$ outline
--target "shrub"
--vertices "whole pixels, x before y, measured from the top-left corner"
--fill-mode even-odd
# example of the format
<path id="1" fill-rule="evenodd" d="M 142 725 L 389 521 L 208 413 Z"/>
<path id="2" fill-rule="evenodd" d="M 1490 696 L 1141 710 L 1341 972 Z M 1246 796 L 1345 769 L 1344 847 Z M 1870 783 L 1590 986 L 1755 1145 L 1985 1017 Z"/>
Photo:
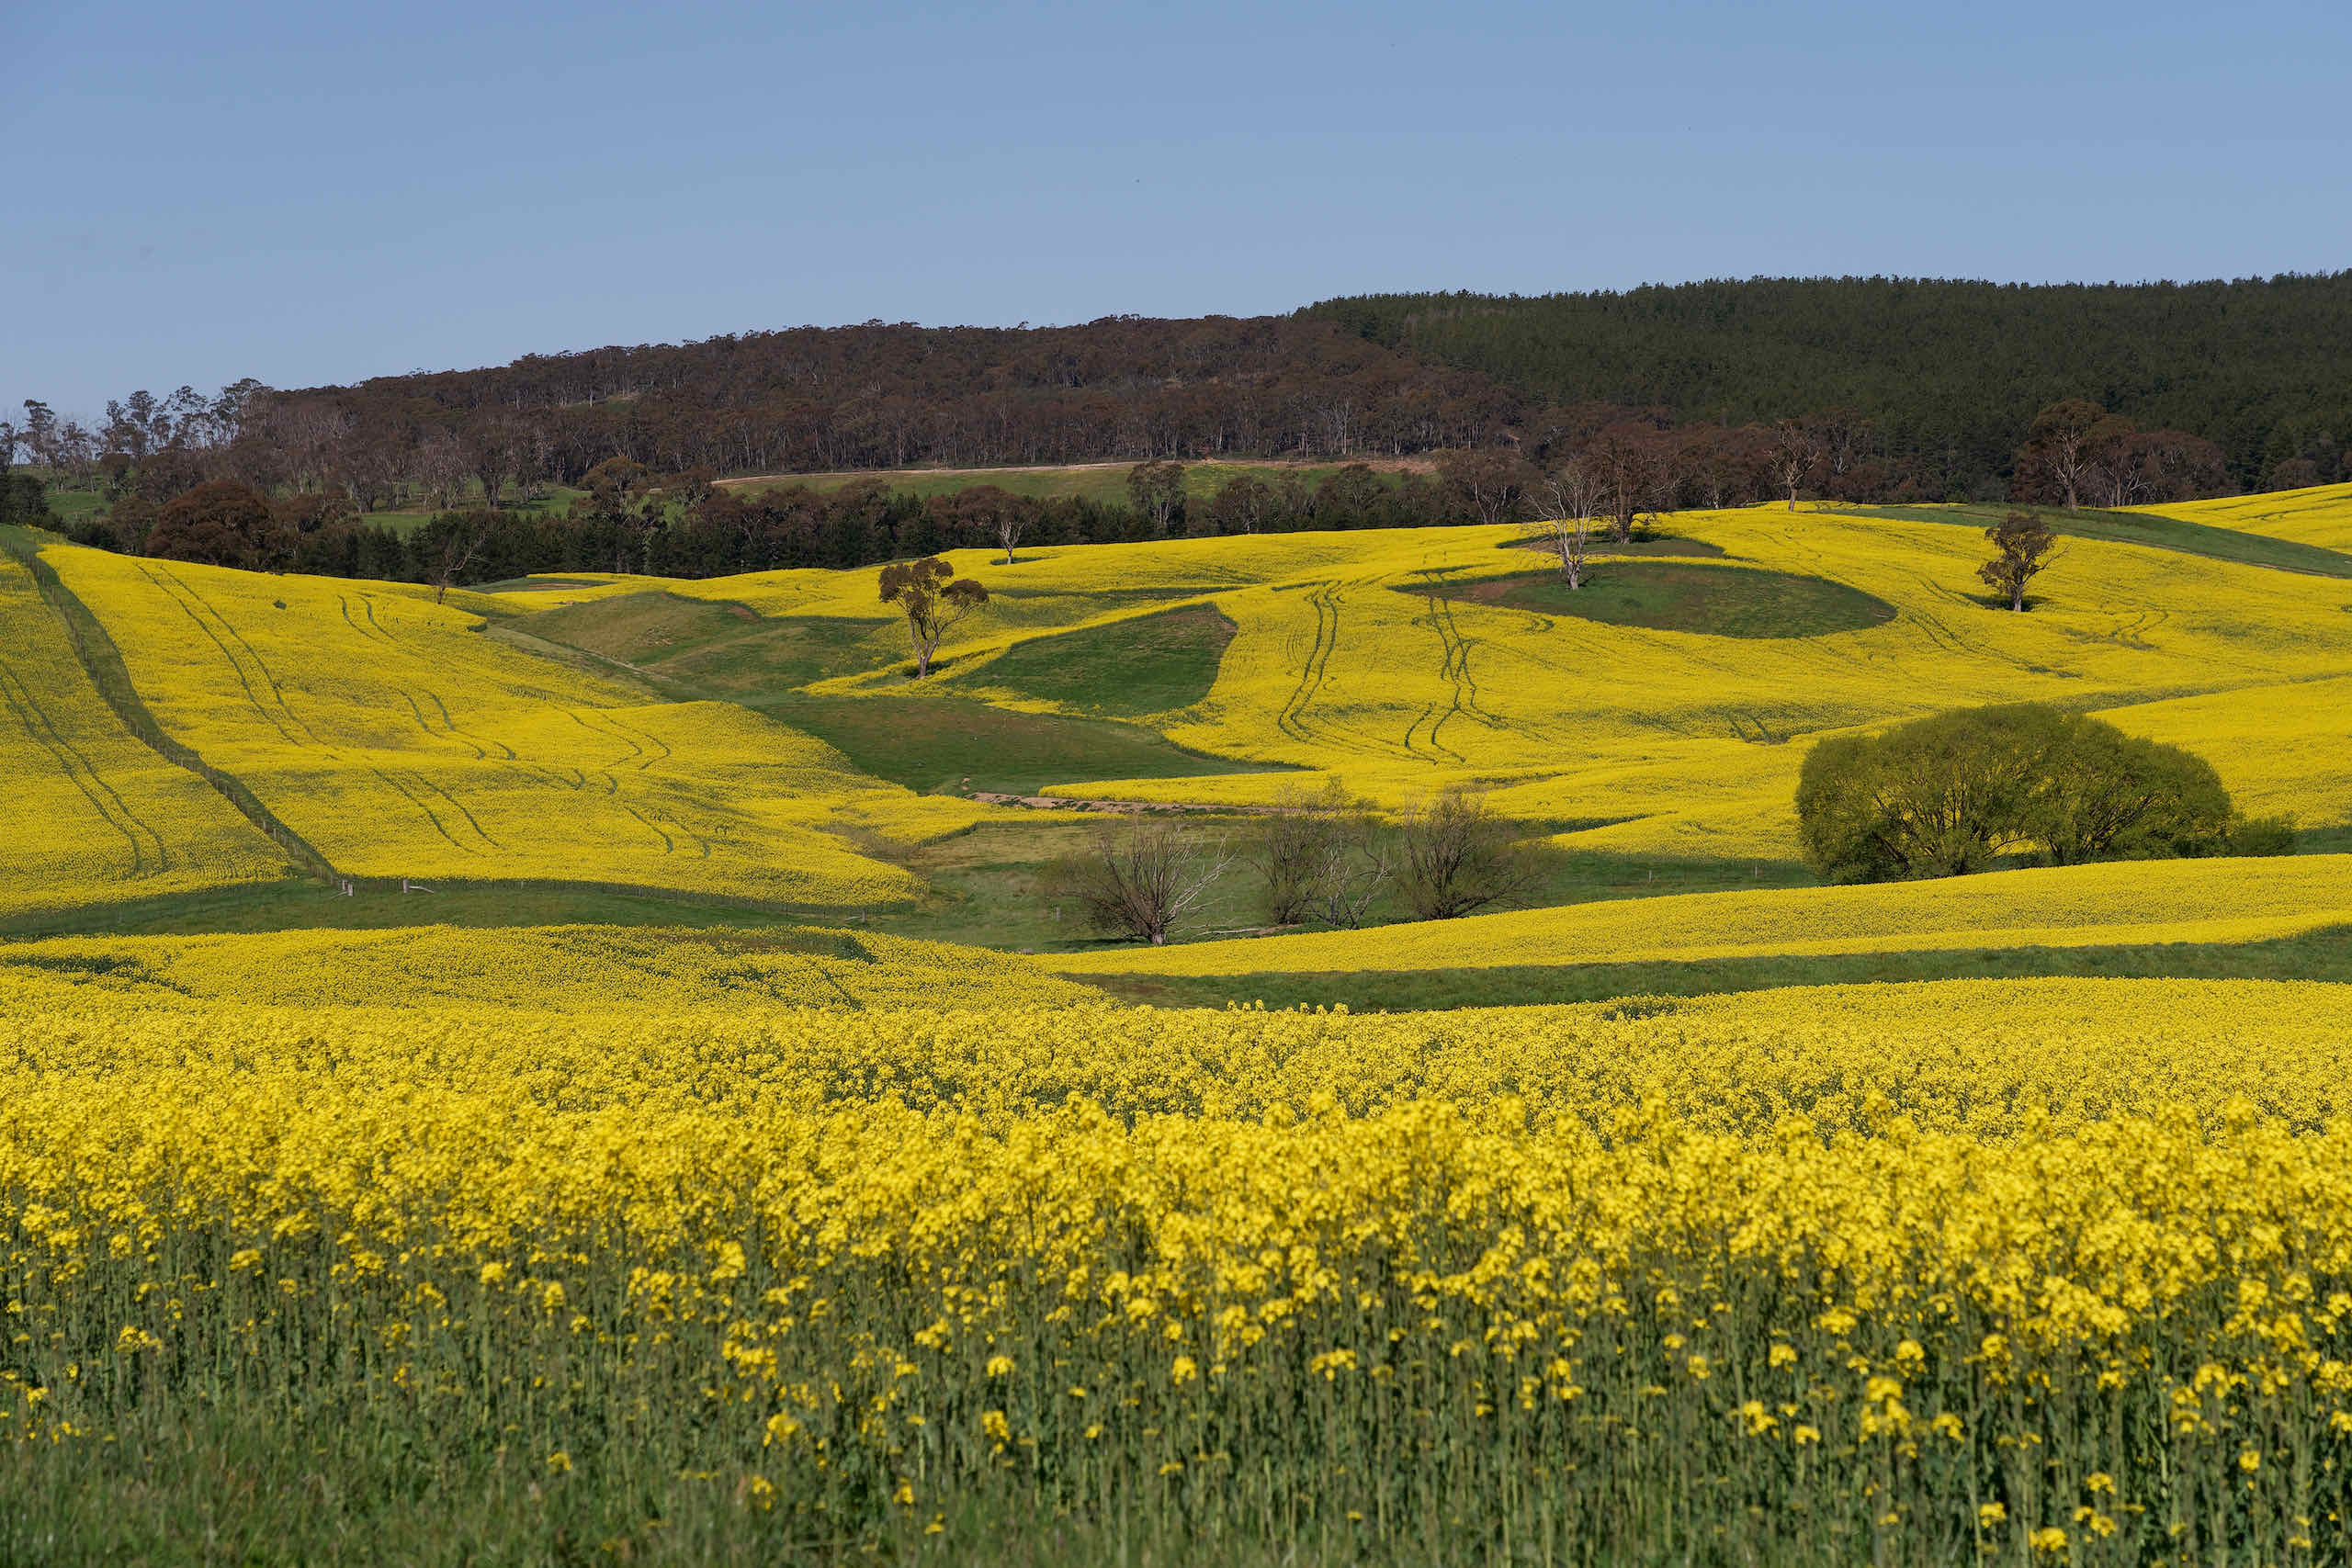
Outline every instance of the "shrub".
<path id="1" fill-rule="evenodd" d="M 2008 858 L 2050 864 L 2207 854 L 2292 852 L 2292 823 L 2240 819 L 2211 765 L 2180 748 L 2129 736 L 2103 720 L 2037 705 L 2011 705 L 1937 715 L 1872 737 L 1837 737 L 1817 744 L 1804 767 L 1796 800 L 1804 851 L 1816 874 L 1839 883 L 1970 874 Z"/>

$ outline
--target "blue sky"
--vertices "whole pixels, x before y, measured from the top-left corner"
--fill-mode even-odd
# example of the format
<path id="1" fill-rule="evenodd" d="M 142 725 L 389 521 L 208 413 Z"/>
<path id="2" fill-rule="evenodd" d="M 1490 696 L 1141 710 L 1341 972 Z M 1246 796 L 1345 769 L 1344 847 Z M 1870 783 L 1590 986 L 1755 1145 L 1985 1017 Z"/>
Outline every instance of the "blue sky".
<path id="1" fill-rule="evenodd" d="M 871 319 L 989 323 L 1282 310 L 1332 294 L 1421 288 L 1533 292 L 1726 276 L 1878 272 L 2027 280 L 2232 276 L 2352 266 L 2352 161 L 2341 108 L 2352 6 L 2267 0 L 2234 6 L 2070 4 L 1233 5 L 790 6 L 100 5 L 7 3 L 11 61 L 0 113 L 14 198 L 0 247 L 0 412 L 32 395 L 82 414 L 136 387 L 207 389 L 249 374 L 283 387 L 503 361 L 523 353 Z"/>

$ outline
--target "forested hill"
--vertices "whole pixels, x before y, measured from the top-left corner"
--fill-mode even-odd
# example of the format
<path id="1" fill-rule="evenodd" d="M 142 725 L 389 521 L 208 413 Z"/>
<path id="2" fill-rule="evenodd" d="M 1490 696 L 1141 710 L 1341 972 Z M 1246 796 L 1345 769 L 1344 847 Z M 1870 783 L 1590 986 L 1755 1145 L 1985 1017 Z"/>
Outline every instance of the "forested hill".
<path id="1" fill-rule="evenodd" d="M 2256 486 L 2281 461 L 2336 462 L 2352 431 L 2352 271 L 2227 282 L 2036 286 L 1876 277 L 1720 281 L 1525 298 L 1462 293 L 1380 295 L 1328 299 L 1299 312 L 1416 358 L 1489 374 L 1536 404 L 1664 405 L 1681 418 L 1742 424 L 1842 407 L 1874 422 L 1893 452 L 1922 457 L 1949 444 L 1954 479 L 2005 472 L 2037 410 L 2064 399 L 2087 398 L 2146 428 L 2178 428 L 2219 444 L 2238 483 Z"/>
<path id="2" fill-rule="evenodd" d="M 1545 468 L 1600 442 L 1622 479 L 1640 470 L 1644 507 L 1724 503 L 1787 488 L 1769 472 L 1777 421 L 1799 421 L 1819 450 L 1804 487 L 1843 501 L 2061 498 L 2032 450 L 2037 413 L 2062 402 L 2088 416 L 2109 505 L 2346 479 L 2352 424 L 2352 273 L 2224 283 L 2035 287 L 1879 278 L 1715 282 L 1533 298 L 1396 294 L 1330 299 L 1279 318 L 1107 319 L 1069 327 L 981 328 L 880 323 L 754 332 L 695 342 L 531 355 L 505 365 L 283 392 L 242 381 L 218 395 L 133 393 L 88 426 L 28 402 L 22 428 L 0 428 L 0 457 L 16 447 L 66 482 L 164 502 L 202 479 L 230 476 L 280 494 L 339 494 L 364 512 L 574 484 L 614 457 L 655 476 L 1280 457 L 1344 461 L 1464 448 L 1502 448 Z"/>
<path id="3" fill-rule="evenodd" d="M 1077 326 L 1009 329 L 882 323 L 749 333 L 689 343 L 528 356 L 503 367 L 392 377 L 289 395 L 285 442 L 321 431 L 317 468 L 350 468 L 350 448 L 380 437 L 390 457 L 447 439 L 447 463 L 463 471 L 506 464 L 569 480 L 615 454 L 663 472 L 707 467 L 721 474 L 938 465 L 956 467 L 1306 453 L 1379 453 L 1485 445 L 1517 416 L 1519 400 L 1482 376 L 1414 361 L 1320 321 L 1292 317 L 1159 320 L 1122 316 Z"/>

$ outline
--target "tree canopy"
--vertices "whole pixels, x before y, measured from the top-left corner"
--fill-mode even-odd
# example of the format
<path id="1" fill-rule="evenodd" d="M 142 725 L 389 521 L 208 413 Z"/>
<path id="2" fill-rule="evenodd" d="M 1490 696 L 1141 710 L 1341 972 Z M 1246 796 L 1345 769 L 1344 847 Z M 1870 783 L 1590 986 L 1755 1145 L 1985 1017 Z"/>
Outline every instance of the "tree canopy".
<path id="1" fill-rule="evenodd" d="M 2292 827 L 2279 819 L 2243 819 L 2211 765 L 2181 748 L 2130 736 L 2105 720 L 2030 703 L 1956 711 L 1911 721 L 1876 736 L 1838 736 L 1819 741 L 1805 760 L 1796 797 L 1802 842 L 1815 872 L 1833 881 L 1852 882 L 1965 874 L 2008 863 L 2064 864 L 2103 860 L 2291 851 Z"/>

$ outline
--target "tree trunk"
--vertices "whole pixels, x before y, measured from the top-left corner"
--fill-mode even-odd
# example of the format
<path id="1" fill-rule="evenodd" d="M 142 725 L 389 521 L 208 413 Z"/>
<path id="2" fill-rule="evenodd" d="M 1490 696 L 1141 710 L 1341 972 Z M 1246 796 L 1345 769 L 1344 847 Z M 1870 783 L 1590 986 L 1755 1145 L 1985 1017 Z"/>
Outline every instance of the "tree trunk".
<path id="1" fill-rule="evenodd" d="M 2023 583 L 2020 581 L 2013 586 L 2012 592 L 2012 611 L 2018 613 L 2022 613 Z"/>

